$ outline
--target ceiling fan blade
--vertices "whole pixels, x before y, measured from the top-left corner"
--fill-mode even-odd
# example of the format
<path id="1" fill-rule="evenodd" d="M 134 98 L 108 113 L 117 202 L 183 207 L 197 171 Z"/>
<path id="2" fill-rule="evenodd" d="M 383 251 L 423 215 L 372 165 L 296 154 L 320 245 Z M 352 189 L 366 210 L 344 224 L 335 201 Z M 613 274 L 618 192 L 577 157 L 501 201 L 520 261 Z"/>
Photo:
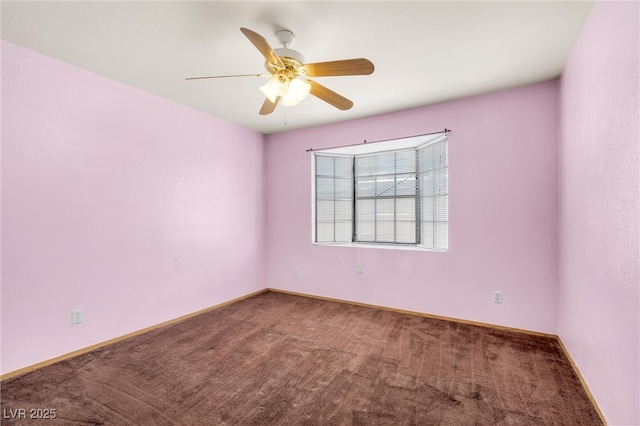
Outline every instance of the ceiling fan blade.
<path id="1" fill-rule="evenodd" d="M 358 59 L 353 59 L 314 63 L 304 65 L 307 76 L 312 77 L 336 76 L 353 75 L 368 75 L 373 73 L 375 68 L 372 62 L 364 58 L 356 58 Z"/>
<path id="2" fill-rule="evenodd" d="M 275 101 L 276 102 L 272 102 L 268 99 L 270 98 L 265 98 L 265 100 L 259 112 L 260 115 L 267 115 L 271 113 L 275 110 L 277 104 L 281 98 L 281 97 L 278 96 Z"/>
<path id="3" fill-rule="evenodd" d="M 266 74 L 239 74 L 237 75 L 227 75 L 213 76 L 195 77 L 185 78 L 185 80 L 189 80 L 208 79 L 226 78 L 237 77 L 270 77 L 270 75 Z"/>
<path id="4" fill-rule="evenodd" d="M 239 29 L 254 45 L 262 54 L 268 62 L 284 68 L 284 65 L 279 57 L 270 46 L 266 40 L 259 34 L 249 29 L 243 27 Z"/>
<path id="5" fill-rule="evenodd" d="M 348 110 L 353 106 L 353 102 L 320 84 L 314 81 L 310 80 L 306 80 L 311 86 L 310 94 L 311 94 L 341 110 Z"/>

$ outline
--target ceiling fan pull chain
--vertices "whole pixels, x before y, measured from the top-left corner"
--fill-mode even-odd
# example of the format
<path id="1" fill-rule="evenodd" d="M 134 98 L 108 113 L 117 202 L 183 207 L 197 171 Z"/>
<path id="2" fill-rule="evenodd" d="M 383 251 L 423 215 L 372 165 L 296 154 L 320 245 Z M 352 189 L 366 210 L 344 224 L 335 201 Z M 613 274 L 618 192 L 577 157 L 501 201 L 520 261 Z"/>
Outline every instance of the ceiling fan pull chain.
<path id="1" fill-rule="evenodd" d="M 288 124 L 287 121 L 287 106 L 285 105 L 283 105 L 284 115 L 284 125 L 286 126 Z"/>

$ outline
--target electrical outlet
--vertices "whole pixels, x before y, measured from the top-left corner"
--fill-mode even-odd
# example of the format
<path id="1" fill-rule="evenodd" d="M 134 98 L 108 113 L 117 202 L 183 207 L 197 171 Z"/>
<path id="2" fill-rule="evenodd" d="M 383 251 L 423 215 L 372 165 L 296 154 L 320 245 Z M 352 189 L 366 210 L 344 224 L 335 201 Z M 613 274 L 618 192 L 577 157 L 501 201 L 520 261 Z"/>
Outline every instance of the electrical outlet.
<path id="1" fill-rule="evenodd" d="M 357 263 L 356 267 L 357 273 L 363 273 L 363 264 L 361 263 Z"/>
<path id="2" fill-rule="evenodd" d="M 77 324 L 83 322 L 83 312 L 82 308 L 78 309 L 75 309 L 71 311 L 71 324 Z"/>
<path id="3" fill-rule="evenodd" d="M 294 271 L 294 277 L 297 278 L 300 276 L 300 270 L 299 268 L 295 268 Z"/>
<path id="4" fill-rule="evenodd" d="M 503 291 L 494 291 L 493 294 L 493 302 L 495 303 L 499 303 L 501 304 L 503 299 L 502 292 Z"/>

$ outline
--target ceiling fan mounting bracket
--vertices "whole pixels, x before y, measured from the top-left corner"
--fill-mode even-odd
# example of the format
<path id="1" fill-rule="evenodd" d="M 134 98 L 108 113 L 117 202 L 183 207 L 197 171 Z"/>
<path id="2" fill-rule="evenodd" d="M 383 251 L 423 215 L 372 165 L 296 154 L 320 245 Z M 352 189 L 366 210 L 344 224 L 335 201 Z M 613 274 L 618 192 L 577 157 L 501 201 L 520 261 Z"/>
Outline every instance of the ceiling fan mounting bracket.
<path id="1" fill-rule="evenodd" d="M 281 30 L 276 33 L 276 37 L 280 45 L 284 47 L 284 48 L 288 48 L 294 44 L 295 40 L 295 34 L 292 32 L 288 30 L 284 29 L 285 30 Z"/>

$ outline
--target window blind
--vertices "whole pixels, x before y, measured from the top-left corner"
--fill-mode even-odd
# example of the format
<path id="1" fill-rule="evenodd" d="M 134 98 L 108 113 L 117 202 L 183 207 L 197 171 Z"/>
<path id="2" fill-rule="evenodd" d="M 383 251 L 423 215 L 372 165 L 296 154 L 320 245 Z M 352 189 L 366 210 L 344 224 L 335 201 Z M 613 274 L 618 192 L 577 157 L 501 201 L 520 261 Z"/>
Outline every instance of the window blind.
<path id="1" fill-rule="evenodd" d="M 316 178 L 316 242 L 351 242 L 353 231 L 353 157 L 316 154 L 315 158 Z"/>
<path id="2" fill-rule="evenodd" d="M 448 172 L 447 149 L 447 138 L 444 134 L 440 139 L 423 146 L 417 148 L 420 201 L 419 207 L 420 215 L 420 245 L 431 248 L 448 249 Z"/>

